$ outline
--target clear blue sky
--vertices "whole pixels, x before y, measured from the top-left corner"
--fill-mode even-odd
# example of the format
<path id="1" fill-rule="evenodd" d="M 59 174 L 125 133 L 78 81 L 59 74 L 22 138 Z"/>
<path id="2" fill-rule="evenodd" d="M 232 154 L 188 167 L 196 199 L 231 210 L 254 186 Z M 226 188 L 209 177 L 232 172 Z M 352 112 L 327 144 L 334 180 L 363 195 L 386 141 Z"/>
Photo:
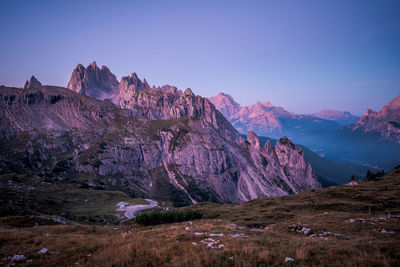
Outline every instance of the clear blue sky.
<path id="1" fill-rule="evenodd" d="M 356 114 L 363 114 L 366 108 L 379 109 L 400 92 L 400 0 L 381 0 L 289 1 L 280 0 L 250 1 L 170 1 L 166 0 L 114 1 L 37 1 L 1 0 L 0 5 L 1 17 L 0 32 L 2 37 L 0 44 L 0 84 L 19 87 L 33 74 L 44 84 L 66 86 L 73 68 L 79 63 L 87 65 L 95 59 L 99 65 L 107 65 L 118 78 L 134 71 L 154 85 L 171 84 L 183 89 L 190 87 L 197 95 L 212 96 L 221 91 L 231 94 L 240 104 L 247 105 L 266 100 L 294 112 L 309 113 L 325 108 L 348 110 Z"/>

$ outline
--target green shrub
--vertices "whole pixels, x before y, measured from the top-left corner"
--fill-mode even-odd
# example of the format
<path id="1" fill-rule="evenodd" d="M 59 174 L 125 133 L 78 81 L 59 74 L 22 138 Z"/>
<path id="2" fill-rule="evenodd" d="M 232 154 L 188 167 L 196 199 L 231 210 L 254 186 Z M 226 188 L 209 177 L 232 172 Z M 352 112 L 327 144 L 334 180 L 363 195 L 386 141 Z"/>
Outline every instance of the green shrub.
<path id="1" fill-rule="evenodd" d="M 153 225 L 170 223 L 187 221 L 190 220 L 201 219 L 202 217 L 202 213 L 198 211 L 191 210 L 187 210 L 185 211 L 175 211 L 159 212 L 145 213 L 137 216 L 135 220 L 136 223 L 144 225 Z"/>

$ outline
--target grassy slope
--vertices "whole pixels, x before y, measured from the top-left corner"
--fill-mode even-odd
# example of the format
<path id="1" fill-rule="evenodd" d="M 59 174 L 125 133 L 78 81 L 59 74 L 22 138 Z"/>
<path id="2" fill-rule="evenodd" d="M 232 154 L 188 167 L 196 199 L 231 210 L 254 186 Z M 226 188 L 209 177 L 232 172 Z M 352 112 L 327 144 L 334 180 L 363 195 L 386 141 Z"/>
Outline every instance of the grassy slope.
<path id="1" fill-rule="evenodd" d="M 131 198 L 123 192 L 107 190 L 98 190 L 81 188 L 77 185 L 57 182 L 53 180 L 44 179 L 34 175 L 10 174 L 0 176 L 0 187 L 2 193 L 0 197 L 0 216 L 19 215 L 56 215 L 80 222 L 95 224 L 99 224 L 115 222 L 120 222 L 115 215 L 116 204 L 121 201 L 125 201 L 134 204 L 148 204 L 143 199 Z"/>
<path id="2" fill-rule="evenodd" d="M 205 203 L 190 207 L 204 212 L 204 219 L 190 223 L 178 223 L 153 227 L 140 227 L 134 224 L 128 224 L 117 227 L 106 227 L 79 225 L 43 225 L 33 228 L 33 219 L 26 219 L 20 227 L 16 227 L 17 218 L 4 217 L 0 219 L 0 254 L 1 264 L 7 264 L 11 261 L 7 257 L 22 253 L 36 265 L 72 265 L 76 262 L 89 266 L 163 266 L 266 266 L 270 265 L 335 266 L 397 266 L 400 261 L 400 219 L 400 167 L 378 181 L 364 182 L 356 186 L 342 186 L 306 192 L 292 196 L 258 199 L 239 205 L 224 205 Z M 219 241 L 215 247 L 223 243 L 221 248 L 212 248 L 201 242 L 206 238 L 212 238 Z M 310 228 L 309 234 L 298 233 L 292 229 Z M 51 252 L 44 255 L 36 253 L 44 246 Z M 285 263 L 286 256 L 293 258 L 295 262 Z M 237 226 L 227 223 L 227 221 L 235 222 Z M 245 236 L 231 236 L 238 233 Z M 217 237 L 211 234 L 224 234 Z M 200 231 L 203 235 L 194 235 Z"/>

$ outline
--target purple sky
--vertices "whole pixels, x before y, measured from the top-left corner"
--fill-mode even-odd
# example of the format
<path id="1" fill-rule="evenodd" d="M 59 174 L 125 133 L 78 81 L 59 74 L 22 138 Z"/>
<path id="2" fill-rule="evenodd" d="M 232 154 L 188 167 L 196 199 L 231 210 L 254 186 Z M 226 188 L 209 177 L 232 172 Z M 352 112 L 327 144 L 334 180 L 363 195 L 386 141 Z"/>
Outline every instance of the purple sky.
<path id="1" fill-rule="evenodd" d="M 274 0 L 256 1 L 117 1 L 35 1 L 1 0 L 0 84 L 19 87 L 33 74 L 44 84 L 66 86 L 73 68 L 79 63 L 87 65 L 95 59 L 99 65 L 107 65 L 118 78 L 136 71 L 141 78 L 145 77 L 151 84 L 160 85 L 168 83 L 183 89 L 190 87 L 197 95 L 212 96 L 221 91 L 231 94 L 240 104 L 247 105 L 266 100 L 296 113 L 311 113 L 326 108 L 351 111 L 356 114 L 363 114 L 366 108 L 378 109 L 397 95 L 400 91 L 400 0 L 383 0 L 289 1 Z"/>

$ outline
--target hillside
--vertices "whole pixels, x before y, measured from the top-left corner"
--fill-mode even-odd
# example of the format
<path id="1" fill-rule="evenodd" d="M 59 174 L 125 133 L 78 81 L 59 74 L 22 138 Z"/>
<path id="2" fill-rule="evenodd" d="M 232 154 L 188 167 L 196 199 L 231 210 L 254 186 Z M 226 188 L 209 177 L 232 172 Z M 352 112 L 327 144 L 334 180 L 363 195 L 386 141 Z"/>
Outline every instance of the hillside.
<path id="1" fill-rule="evenodd" d="M 250 201 L 240 205 L 227 205 L 204 203 L 183 209 L 194 209 L 203 213 L 203 219 L 195 221 L 148 227 L 139 226 L 133 223 L 129 223 L 118 226 L 91 226 L 81 225 L 70 222 L 64 225 L 55 223 L 48 217 L 33 216 L 0 218 L 0 232 L 3 240 L 0 246 L 0 264 L 6 265 L 12 262 L 13 255 L 24 255 L 23 264 L 51 266 L 61 262 L 66 265 L 81 264 L 88 266 L 158 266 L 163 265 L 186 266 L 202 266 L 206 265 L 233 266 L 283 265 L 292 266 L 396 266 L 400 260 L 399 244 L 400 234 L 400 166 L 392 172 L 374 181 L 364 182 L 354 186 L 343 186 L 314 190 L 290 196 L 265 198 Z M 37 252 L 43 248 L 49 249 L 47 253 L 41 254 Z"/>

